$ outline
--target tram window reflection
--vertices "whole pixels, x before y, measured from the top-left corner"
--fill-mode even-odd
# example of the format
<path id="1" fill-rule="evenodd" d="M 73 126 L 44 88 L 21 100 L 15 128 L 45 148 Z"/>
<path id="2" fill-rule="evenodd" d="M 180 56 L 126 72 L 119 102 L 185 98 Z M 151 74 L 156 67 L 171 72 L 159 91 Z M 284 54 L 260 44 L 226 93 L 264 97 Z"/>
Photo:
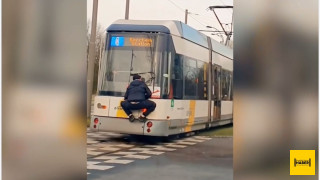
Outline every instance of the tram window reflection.
<path id="1" fill-rule="evenodd" d="M 207 74 L 205 70 L 204 71 L 206 64 L 204 62 L 198 61 L 197 60 L 198 76 L 198 81 L 197 79 L 198 87 L 198 95 L 199 99 L 204 100 L 202 99 L 207 99 L 206 90 L 206 81 L 205 81 Z"/>
<path id="2" fill-rule="evenodd" d="M 177 99 L 181 99 L 184 97 L 182 96 L 183 90 L 183 66 L 182 59 L 181 55 L 176 54 L 174 60 L 172 64 L 173 71 L 172 72 L 172 84 L 173 94 L 173 98 Z"/>
<path id="3" fill-rule="evenodd" d="M 184 93 L 186 97 L 186 98 L 193 99 L 197 99 L 197 88 L 198 74 L 197 70 L 196 61 L 188 58 L 184 58 L 184 71 L 183 69 L 184 75 Z"/>
<path id="4" fill-rule="evenodd" d="M 231 72 L 230 72 L 226 70 L 222 70 L 221 76 L 221 80 L 222 96 L 222 100 L 231 100 L 232 98 L 231 99 L 232 89 L 232 76 Z"/>

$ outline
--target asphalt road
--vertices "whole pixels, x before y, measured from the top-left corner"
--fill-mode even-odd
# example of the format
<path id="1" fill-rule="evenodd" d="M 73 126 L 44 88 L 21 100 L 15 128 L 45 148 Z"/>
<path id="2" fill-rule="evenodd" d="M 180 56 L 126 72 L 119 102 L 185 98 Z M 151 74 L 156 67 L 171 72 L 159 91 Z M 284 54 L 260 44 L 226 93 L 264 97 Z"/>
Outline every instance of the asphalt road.
<path id="1" fill-rule="evenodd" d="M 87 175 L 89 180 L 122 180 L 126 179 L 135 180 L 173 180 L 171 179 L 198 180 L 233 180 L 233 140 L 232 136 L 216 137 L 210 133 L 218 129 L 213 130 L 200 133 L 200 134 L 187 137 L 177 138 L 164 141 L 160 139 L 155 140 L 151 138 L 147 139 L 111 133 L 94 133 L 88 132 L 87 165 L 88 171 Z M 231 127 L 227 126 L 221 130 Z"/>

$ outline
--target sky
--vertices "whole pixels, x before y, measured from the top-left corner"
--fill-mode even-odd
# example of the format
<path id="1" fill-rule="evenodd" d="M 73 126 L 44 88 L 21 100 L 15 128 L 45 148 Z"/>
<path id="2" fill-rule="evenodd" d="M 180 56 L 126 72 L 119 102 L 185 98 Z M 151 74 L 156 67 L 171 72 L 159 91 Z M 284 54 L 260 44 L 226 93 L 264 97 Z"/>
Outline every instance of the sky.
<path id="1" fill-rule="evenodd" d="M 185 8 L 191 13 L 188 16 L 188 25 L 198 30 L 213 30 L 215 29 L 206 28 L 206 26 L 211 26 L 216 28 L 222 30 L 213 12 L 208 9 L 209 6 L 222 5 L 233 5 L 233 0 L 130 0 L 129 19 L 140 20 L 178 20 L 184 22 L 185 18 Z M 115 21 L 119 19 L 124 19 L 125 13 L 126 0 L 99 0 L 98 7 L 98 22 L 104 30 L 111 24 Z M 233 9 L 217 9 L 216 11 L 219 18 L 222 23 L 231 23 L 232 19 Z M 87 19 L 91 21 L 93 0 L 87 0 Z M 211 36 L 211 32 L 207 33 L 203 32 L 206 34 L 217 40 L 221 40 L 221 38 L 215 35 Z"/>

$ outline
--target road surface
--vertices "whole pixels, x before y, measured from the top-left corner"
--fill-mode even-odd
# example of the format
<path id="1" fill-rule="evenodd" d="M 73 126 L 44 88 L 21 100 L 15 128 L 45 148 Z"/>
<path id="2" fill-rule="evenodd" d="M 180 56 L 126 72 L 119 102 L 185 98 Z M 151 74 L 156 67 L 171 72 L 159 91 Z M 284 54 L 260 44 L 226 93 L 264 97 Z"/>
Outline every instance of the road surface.
<path id="1" fill-rule="evenodd" d="M 168 139 L 164 140 L 159 138 L 155 139 L 124 135 L 114 133 L 102 132 L 91 132 L 88 129 L 87 138 L 87 175 L 89 180 L 122 180 L 126 179 L 135 180 L 169 180 L 173 179 L 196 180 L 215 180 L 233 180 L 233 140 L 232 136 L 228 136 L 220 137 L 210 136 L 210 131 L 205 132 L 191 136 Z"/>

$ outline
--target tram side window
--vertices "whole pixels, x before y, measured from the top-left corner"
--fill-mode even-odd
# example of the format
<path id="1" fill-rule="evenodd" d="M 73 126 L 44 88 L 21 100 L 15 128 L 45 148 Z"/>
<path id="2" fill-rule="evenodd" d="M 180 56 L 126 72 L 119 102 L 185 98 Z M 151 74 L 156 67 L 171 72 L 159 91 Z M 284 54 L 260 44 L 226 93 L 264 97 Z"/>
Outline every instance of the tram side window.
<path id="1" fill-rule="evenodd" d="M 184 70 L 183 68 L 184 76 L 184 94 L 187 99 L 197 99 L 197 90 L 198 78 L 197 65 L 197 61 L 185 57 L 184 60 Z"/>
<path id="2" fill-rule="evenodd" d="M 233 73 L 230 73 L 230 82 L 231 80 L 230 87 L 230 100 L 233 100 Z"/>
<path id="3" fill-rule="evenodd" d="M 171 72 L 172 82 L 173 98 L 176 99 L 182 99 L 183 95 L 183 64 L 182 57 L 183 56 L 176 54 L 174 59 L 172 63 L 172 70 Z"/>
<path id="4" fill-rule="evenodd" d="M 232 88 L 232 76 L 231 72 L 224 70 L 222 70 L 221 76 L 221 80 L 222 96 L 222 100 L 231 100 Z"/>

